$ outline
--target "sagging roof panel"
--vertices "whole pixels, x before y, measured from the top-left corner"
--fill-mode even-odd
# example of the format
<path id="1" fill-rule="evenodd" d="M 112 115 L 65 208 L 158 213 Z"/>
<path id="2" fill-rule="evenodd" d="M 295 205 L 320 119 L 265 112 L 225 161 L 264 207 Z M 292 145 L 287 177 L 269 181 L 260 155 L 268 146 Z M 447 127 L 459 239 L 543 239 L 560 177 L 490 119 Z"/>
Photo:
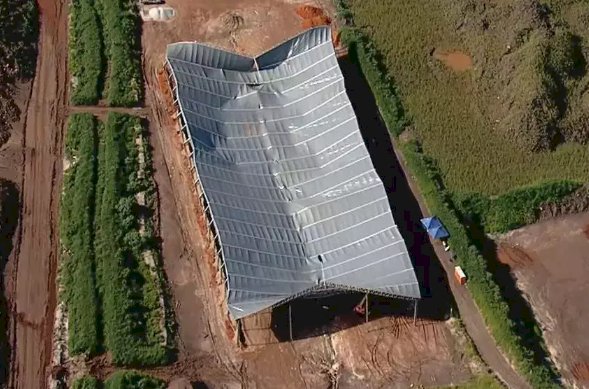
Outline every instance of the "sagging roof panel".
<path id="1" fill-rule="evenodd" d="M 309 290 L 328 286 L 410 298 L 420 298 L 420 290 L 405 244 L 394 222 L 383 185 L 375 171 L 360 132 L 334 52 L 329 27 L 319 27 L 305 32 L 254 59 L 196 43 L 176 43 L 168 46 L 167 59 L 175 79 L 178 102 L 194 149 L 193 158 L 219 234 L 228 281 L 228 307 L 233 318 L 240 318 L 277 304 Z"/>

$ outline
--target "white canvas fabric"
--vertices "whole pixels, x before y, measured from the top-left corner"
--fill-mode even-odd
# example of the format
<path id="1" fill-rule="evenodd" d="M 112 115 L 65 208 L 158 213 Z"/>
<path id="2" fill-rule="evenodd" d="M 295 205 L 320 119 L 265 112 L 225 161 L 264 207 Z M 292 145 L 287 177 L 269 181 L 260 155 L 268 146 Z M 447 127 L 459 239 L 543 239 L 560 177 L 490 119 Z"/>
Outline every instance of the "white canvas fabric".
<path id="1" fill-rule="evenodd" d="M 228 305 L 232 317 L 237 319 L 278 304 L 315 288 L 328 287 L 357 290 L 399 297 L 420 298 L 420 289 L 405 244 L 394 222 L 383 185 L 373 166 L 344 86 L 344 81 L 334 52 L 329 27 L 320 27 L 309 30 L 254 59 L 197 43 L 176 43 L 168 46 L 167 59 L 177 86 L 176 93 L 180 106 L 182 120 L 186 123 L 194 151 L 193 158 L 218 231 L 228 282 Z"/>

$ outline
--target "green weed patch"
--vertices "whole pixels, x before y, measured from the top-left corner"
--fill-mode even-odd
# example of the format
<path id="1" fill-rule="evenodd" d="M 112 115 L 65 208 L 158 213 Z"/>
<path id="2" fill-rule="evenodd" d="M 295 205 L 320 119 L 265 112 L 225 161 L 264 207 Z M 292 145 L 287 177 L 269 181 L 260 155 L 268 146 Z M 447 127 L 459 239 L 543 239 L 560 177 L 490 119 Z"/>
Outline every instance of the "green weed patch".
<path id="1" fill-rule="evenodd" d="M 140 23 L 135 1 L 129 0 L 96 0 L 97 2 L 102 22 L 106 48 L 106 56 L 108 60 L 108 76 L 106 86 L 106 98 L 109 105 L 114 106 L 135 106 L 143 99 L 143 82 L 141 68 Z"/>
<path id="2" fill-rule="evenodd" d="M 76 105 L 92 105 L 97 104 L 101 96 L 102 82 L 104 75 L 103 43 L 99 17 L 96 9 L 94 0 L 72 0 L 70 11 L 69 67 L 72 78 L 71 102 Z"/>
<path id="3" fill-rule="evenodd" d="M 94 248 L 94 229 L 93 229 L 97 156 L 97 130 L 98 124 L 96 118 L 89 114 L 75 114 L 69 117 L 66 143 L 66 156 L 71 165 L 64 175 L 59 226 L 62 246 L 61 260 L 62 268 L 61 276 L 65 291 L 63 297 L 68 309 L 69 335 L 69 350 L 72 355 L 83 353 L 89 355 L 95 354 L 99 348 L 98 317 L 98 298 L 96 288 Z"/>
<path id="4" fill-rule="evenodd" d="M 168 351 L 162 338 L 159 324 L 162 318 L 158 303 L 159 288 L 143 258 L 144 253 L 151 250 L 153 256 L 157 254 L 154 245 L 153 227 L 145 224 L 145 234 L 141 234 L 140 218 L 149 208 L 149 204 L 139 205 L 136 196 L 142 191 L 148 199 L 154 191 L 150 176 L 139 177 L 139 152 L 136 140 L 142 133 L 140 119 L 126 115 L 111 113 L 107 119 L 101 141 L 100 176 L 97 202 L 96 235 L 96 252 L 99 286 L 103 302 L 105 347 L 111 352 L 114 363 L 121 365 L 153 365 L 164 364 L 168 358 Z"/>

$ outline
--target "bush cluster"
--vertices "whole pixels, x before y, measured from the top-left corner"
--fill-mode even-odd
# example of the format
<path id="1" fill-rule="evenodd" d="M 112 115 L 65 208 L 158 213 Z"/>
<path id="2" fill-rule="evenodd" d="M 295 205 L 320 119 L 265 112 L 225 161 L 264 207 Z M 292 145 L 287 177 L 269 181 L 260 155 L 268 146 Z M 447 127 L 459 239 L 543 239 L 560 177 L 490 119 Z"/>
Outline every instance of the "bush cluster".
<path id="1" fill-rule="evenodd" d="M 472 244 L 466 231 L 458 216 L 451 197 L 441 181 L 441 175 L 434 161 L 425 156 L 415 140 L 402 145 L 401 150 L 409 168 L 414 176 L 430 211 L 438 216 L 443 220 L 451 235 L 450 243 L 461 265 L 469 277 L 468 287 L 484 318 L 498 344 L 522 374 L 536 388 L 554 388 L 559 387 L 555 380 L 556 374 L 550 364 L 537 364 L 534 360 L 533 352 L 524 346 L 521 338 L 517 335 L 514 324 L 509 317 L 509 308 L 491 274 L 487 269 L 486 262 L 476 247 Z M 398 108 L 401 104 L 390 79 L 382 65 L 379 54 L 368 38 L 356 29 L 350 28 L 342 35 L 350 50 L 350 56 L 357 61 L 372 90 L 384 120 L 393 135 L 400 134 L 400 124 L 405 122 L 402 116 L 402 110 Z M 339 0 L 338 8 L 346 10 L 346 2 Z M 347 13 L 346 18 L 351 19 Z"/>
<path id="2" fill-rule="evenodd" d="M 64 175 L 60 219 L 60 232 L 62 247 L 62 278 L 65 291 L 63 296 L 68 308 L 69 320 L 69 351 L 74 355 L 84 353 L 89 355 L 97 353 L 99 347 L 98 332 L 98 301 L 96 289 L 94 254 L 93 243 L 94 233 L 93 228 L 97 155 L 97 120 L 91 114 L 75 114 L 69 117 L 66 143 L 66 155 L 71 165 Z"/>
<path id="3" fill-rule="evenodd" d="M 488 197 L 477 193 L 454 195 L 455 203 L 462 216 L 484 229 L 488 233 L 502 233 L 537 221 L 538 215 L 540 211 L 539 207 L 544 204 L 557 202 L 580 187 L 580 184 L 568 181 L 558 181 L 517 189 L 495 197 Z"/>
<path id="4" fill-rule="evenodd" d="M 105 346 L 111 353 L 114 364 L 124 365 L 155 365 L 167 362 L 167 348 L 162 344 L 161 333 L 158 323 L 160 319 L 158 302 L 159 288 L 142 258 L 144 251 L 154 249 L 153 228 L 146 225 L 144 237 L 139 234 L 139 217 L 145 210 L 138 206 L 135 195 L 140 192 L 152 193 L 152 183 L 145 174 L 143 178 L 138 177 L 139 166 L 138 157 L 139 153 L 135 140 L 141 134 L 142 128 L 139 118 L 111 112 L 107 119 L 102 137 L 98 187 L 95 249 L 96 253 L 99 287 L 103 301 L 104 328 Z"/>
<path id="5" fill-rule="evenodd" d="M 166 387 L 164 382 L 159 379 L 133 371 L 126 371 L 118 371 L 113 374 L 103 383 L 91 376 L 85 376 L 74 381 L 71 389 L 163 389 Z"/>
<path id="6" fill-rule="evenodd" d="M 70 73 L 72 77 L 71 102 L 76 105 L 92 105 L 97 104 L 101 96 L 102 80 L 104 73 L 104 66 L 102 36 L 99 17 L 96 9 L 94 0 L 73 0 L 70 9 L 70 28 L 69 61 Z"/>
<path id="7" fill-rule="evenodd" d="M 95 105 L 103 95 L 110 106 L 135 106 L 143 99 L 143 88 L 141 68 L 140 29 L 139 18 L 135 2 L 131 0 L 73 0 L 71 9 L 69 63 L 72 80 L 71 102 L 77 105 Z"/>
<path id="8" fill-rule="evenodd" d="M 108 71 L 108 78 L 106 88 L 106 96 L 109 106 L 135 106 L 143 99 L 143 87 L 141 67 L 140 26 L 138 13 L 136 7 L 136 2 L 132 0 L 97 0 L 101 16 L 106 47 L 106 55 L 109 64 Z"/>
<path id="9" fill-rule="evenodd" d="M 134 371 L 118 371 L 106 380 L 104 387 L 106 389 L 164 389 L 166 386 L 164 382 L 156 378 L 141 374 Z"/>
<path id="10" fill-rule="evenodd" d="M 91 355 L 105 348 L 110 352 L 114 363 L 122 365 L 154 365 L 167 363 L 168 349 L 161 332 L 162 315 L 159 300 L 163 288 L 143 259 L 143 255 L 149 251 L 157 261 L 158 249 L 153 222 L 155 187 L 152 179 L 150 151 L 147 140 L 143 142 L 144 167 L 139 166 L 140 151 L 136 141 L 143 131 L 140 119 L 126 115 L 111 113 L 103 127 L 91 114 L 77 114 L 70 117 L 66 142 L 66 155 L 72 164 L 65 174 L 60 223 L 62 246 L 62 276 L 65 291 L 63 297 L 68 307 L 70 331 L 70 352 L 74 355 L 82 354 Z M 136 196 L 144 192 L 145 204 L 140 205 Z"/>
<path id="11" fill-rule="evenodd" d="M 72 389 L 100 389 L 101 387 L 100 383 L 96 378 L 89 376 L 85 376 L 76 380 L 75 380 L 72 386 Z"/>

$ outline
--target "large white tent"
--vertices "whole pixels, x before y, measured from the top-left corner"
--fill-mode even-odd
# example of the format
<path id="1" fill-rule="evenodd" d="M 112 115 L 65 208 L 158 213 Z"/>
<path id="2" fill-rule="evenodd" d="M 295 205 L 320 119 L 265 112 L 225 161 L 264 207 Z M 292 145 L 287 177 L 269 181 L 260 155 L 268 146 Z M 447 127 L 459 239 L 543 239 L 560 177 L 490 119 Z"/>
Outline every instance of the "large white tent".
<path id="1" fill-rule="evenodd" d="M 228 306 L 232 317 L 237 319 L 319 289 L 352 290 L 389 296 L 416 299 L 420 297 L 420 290 L 406 246 L 393 219 L 384 187 L 374 168 L 360 132 L 356 117 L 345 90 L 344 81 L 334 52 L 329 27 L 319 27 L 307 31 L 256 58 L 247 57 L 197 43 L 177 43 L 168 46 L 167 57 L 185 138 L 192 150 L 191 157 L 197 172 L 197 184 L 201 185 L 217 236 L 226 279 Z"/>

